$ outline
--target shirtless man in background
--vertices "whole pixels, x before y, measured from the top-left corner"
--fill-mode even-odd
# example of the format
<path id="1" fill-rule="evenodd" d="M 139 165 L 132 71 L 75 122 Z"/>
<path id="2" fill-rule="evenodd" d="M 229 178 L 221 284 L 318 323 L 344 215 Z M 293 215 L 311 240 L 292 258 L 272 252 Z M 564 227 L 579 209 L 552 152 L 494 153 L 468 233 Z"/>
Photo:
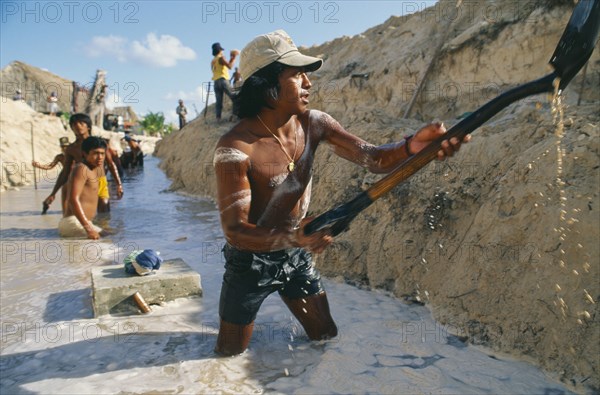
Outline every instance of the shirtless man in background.
<path id="1" fill-rule="evenodd" d="M 81 147 L 82 141 L 91 135 L 92 125 L 91 118 L 86 114 L 78 113 L 71 116 L 69 122 L 71 128 L 77 139 L 67 147 L 65 154 L 65 159 L 64 166 L 56 181 L 55 185 L 50 195 L 44 201 L 44 207 L 50 206 L 55 199 L 56 192 L 68 181 L 71 170 L 73 164 L 81 162 L 83 158 Z M 107 157 L 106 159 L 110 173 L 117 185 L 117 197 L 120 199 L 123 195 L 123 187 L 116 166 L 111 157 Z M 107 197 L 108 191 L 106 184 L 106 177 L 100 181 L 104 185 L 101 185 L 100 192 L 103 197 Z M 101 200 L 100 205 L 100 211 L 104 211 L 104 207 Z M 64 196 L 63 194 L 63 209 L 64 207 Z"/>
<path id="2" fill-rule="evenodd" d="M 104 162 L 106 154 L 106 142 L 100 137 L 91 136 L 83 140 L 81 147 L 83 158 L 81 162 L 75 164 L 67 185 L 67 202 L 65 211 L 58 227 L 61 237 L 86 237 L 90 239 L 98 239 L 102 230 L 91 222 L 96 215 L 98 204 L 98 195 L 100 184 L 99 180 L 104 176 Z"/>

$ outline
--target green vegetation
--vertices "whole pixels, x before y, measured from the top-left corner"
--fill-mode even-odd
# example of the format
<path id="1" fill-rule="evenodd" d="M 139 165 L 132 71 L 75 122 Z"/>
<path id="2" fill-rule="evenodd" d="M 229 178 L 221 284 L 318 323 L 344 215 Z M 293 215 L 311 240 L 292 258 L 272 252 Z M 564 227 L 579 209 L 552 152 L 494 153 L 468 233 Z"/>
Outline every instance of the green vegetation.
<path id="1" fill-rule="evenodd" d="M 164 126 L 163 131 L 163 135 L 166 135 L 172 133 L 174 129 L 174 125 L 171 123 L 169 124 Z"/>
<path id="2" fill-rule="evenodd" d="M 163 135 L 168 127 L 166 127 L 165 122 L 165 115 L 161 112 L 154 113 L 149 111 L 140 122 L 141 127 L 151 136 Z"/>

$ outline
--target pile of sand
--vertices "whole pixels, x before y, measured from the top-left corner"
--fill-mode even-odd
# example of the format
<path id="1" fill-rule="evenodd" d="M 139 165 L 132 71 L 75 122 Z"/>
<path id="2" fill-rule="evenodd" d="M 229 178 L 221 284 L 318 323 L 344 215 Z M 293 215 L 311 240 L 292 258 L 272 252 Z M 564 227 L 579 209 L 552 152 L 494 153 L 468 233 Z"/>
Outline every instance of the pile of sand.
<path id="1" fill-rule="evenodd" d="M 43 69 L 38 68 L 19 61 L 13 61 L 0 71 L 0 78 L 2 82 L 2 91 L 0 95 L 12 98 L 16 90 L 20 89 L 25 100 L 30 107 L 39 112 L 48 112 L 48 106 L 47 99 L 51 92 L 55 92 L 57 96 L 58 100 L 59 111 L 70 111 L 72 104 L 74 82 Z M 85 104 L 80 100 L 78 104 L 80 110 L 84 110 Z"/>
<path id="2" fill-rule="evenodd" d="M 66 130 L 60 118 L 53 116 L 48 116 L 37 112 L 23 102 L 14 102 L 10 99 L 2 98 L 3 102 L 0 106 L 0 129 L 1 137 L 0 150 L 2 173 L 2 177 L 0 182 L 1 190 L 33 183 L 33 169 L 31 162 L 34 155 L 37 162 L 48 163 L 52 161 L 56 154 L 60 153 L 59 138 L 65 136 L 72 141 L 74 137 L 72 133 Z M 39 170 L 35 176 L 42 179 Z"/>

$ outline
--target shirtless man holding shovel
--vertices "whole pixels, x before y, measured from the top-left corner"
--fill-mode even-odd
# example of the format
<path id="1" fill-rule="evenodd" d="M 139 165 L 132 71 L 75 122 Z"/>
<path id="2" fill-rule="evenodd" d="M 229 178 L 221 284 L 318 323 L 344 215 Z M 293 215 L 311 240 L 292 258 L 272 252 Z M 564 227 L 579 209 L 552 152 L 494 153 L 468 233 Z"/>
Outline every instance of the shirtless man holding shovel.
<path id="1" fill-rule="evenodd" d="M 321 253 L 334 239 L 324 230 L 306 236 L 303 229 L 311 219 L 305 218 L 311 194 L 312 168 L 316 150 L 320 143 L 326 143 L 341 157 L 377 173 L 389 172 L 408 157 L 417 153 L 446 131 L 442 124 L 427 125 L 410 137 L 396 143 L 374 146 L 349 133 L 334 119 L 326 113 L 307 109 L 311 85 L 307 73 L 321 68 L 323 60 L 301 54 L 285 31 L 278 31 L 254 38 L 242 51 L 240 70 L 245 79 L 238 97 L 238 115 L 242 120 L 220 139 L 215 151 L 214 162 L 217 180 L 219 206 L 222 226 L 227 242 L 223 250 L 226 261 L 220 300 L 220 328 L 215 351 L 224 355 L 234 355 L 242 352 L 248 347 L 259 306 L 270 293 L 277 291 L 313 341 L 337 336 L 337 328 L 330 314 L 328 301 L 317 270 L 312 266 L 311 253 Z M 439 160 L 452 156 L 462 143 L 455 138 L 443 143 L 438 155 Z"/>

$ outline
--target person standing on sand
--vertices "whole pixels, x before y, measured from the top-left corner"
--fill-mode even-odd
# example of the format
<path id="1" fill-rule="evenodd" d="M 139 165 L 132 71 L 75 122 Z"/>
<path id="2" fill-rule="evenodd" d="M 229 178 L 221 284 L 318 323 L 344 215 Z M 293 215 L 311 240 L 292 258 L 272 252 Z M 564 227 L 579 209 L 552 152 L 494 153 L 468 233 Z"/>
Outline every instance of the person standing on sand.
<path id="1" fill-rule="evenodd" d="M 212 45 L 212 50 L 213 58 L 211 62 L 211 68 L 213 75 L 212 79 L 214 82 L 214 89 L 216 101 L 215 108 L 217 120 L 221 120 L 223 103 L 223 95 L 226 94 L 231 99 L 233 99 L 233 95 L 229 83 L 230 78 L 228 70 L 232 68 L 239 51 L 234 49 L 230 53 L 230 60 L 228 61 L 224 58 L 223 53 L 224 48 L 217 42 Z"/>
<path id="2" fill-rule="evenodd" d="M 75 164 L 72 171 L 67 184 L 67 200 L 66 209 L 58 227 L 61 237 L 86 237 L 94 240 L 99 239 L 102 229 L 91 223 L 97 213 L 99 189 L 101 188 L 100 181 L 104 175 L 104 161 L 106 153 L 106 142 L 101 137 L 89 136 L 82 141 L 81 148 L 83 158 L 81 162 Z"/>
<path id="3" fill-rule="evenodd" d="M 55 116 L 56 114 L 59 110 L 58 102 L 58 98 L 56 92 L 53 91 L 47 99 L 47 108 L 50 116 Z"/>
<path id="4" fill-rule="evenodd" d="M 376 173 L 386 173 L 446 132 L 443 124 L 430 124 L 399 142 L 374 146 L 349 133 L 334 119 L 326 113 L 308 109 L 311 84 L 307 74 L 320 68 L 324 61 L 300 53 L 285 31 L 278 31 L 254 38 L 242 51 L 240 69 L 245 80 L 236 99 L 240 121 L 218 141 L 214 155 L 214 159 L 221 224 L 227 242 L 223 249 L 226 262 L 219 305 L 220 325 L 215 352 L 222 355 L 234 355 L 242 352 L 247 348 L 251 338 L 255 319 L 261 304 L 268 295 L 276 291 L 301 324 L 311 340 L 327 339 L 337 335 L 338 329 L 330 313 L 327 297 L 317 270 L 313 267 L 311 253 L 320 253 L 334 240 L 325 230 L 306 236 L 303 229 L 312 218 L 305 218 L 310 200 L 314 158 L 317 147 L 324 142 L 339 156 Z M 452 139 L 443 143 L 438 155 L 439 160 L 451 156 L 459 149 L 462 142 Z"/>
<path id="5" fill-rule="evenodd" d="M 179 120 L 179 128 L 180 130 L 185 126 L 186 122 L 187 110 L 182 99 L 179 99 L 179 104 L 176 108 L 176 112 L 178 116 Z"/>
<path id="6" fill-rule="evenodd" d="M 235 67 L 235 69 L 230 81 L 231 82 L 231 86 L 236 90 L 241 86 L 242 82 L 243 82 L 241 73 L 239 71 L 238 67 Z"/>
<path id="7" fill-rule="evenodd" d="M 25 99 L 20 89 L 17 89 L 15 92 L 14 96 L 13 94 L 13 101 L 18 101 L 25 102 Z"/>
<path id="8" fill-rule="evenodd" d="M 71 116 L 69 122 L 71 128 L 77 139 L 67 147 L 65 155 L 65 163 L 63 168 L 57 179 L 54 187 L 51 193 L 44 201 L 44 206 L 50 206 L 54 200 L 57 192 L 68 180 L 73 163 L 80 163 L 83 159 L 81 148 L 82 141 L 91 135 L 92 125 L 91 118 L 86 114 L 78 113 Z M 113 179 L 117 185 L 117 197 L 120 199 L 123 195 L 123 187 L 115 164 L 110 157 L 106 157 L 108 167 Z M 106 176 L 104 179 L 98 181 L 102 184 L 99 189 L 104 197 L 107 190 L 106 183 Z M 106 207 L 100 202 L 98 207 L 98 211 L 105 211 Z M 65 206 L 64 195 L 63 197 L 63 209 Z"/>

